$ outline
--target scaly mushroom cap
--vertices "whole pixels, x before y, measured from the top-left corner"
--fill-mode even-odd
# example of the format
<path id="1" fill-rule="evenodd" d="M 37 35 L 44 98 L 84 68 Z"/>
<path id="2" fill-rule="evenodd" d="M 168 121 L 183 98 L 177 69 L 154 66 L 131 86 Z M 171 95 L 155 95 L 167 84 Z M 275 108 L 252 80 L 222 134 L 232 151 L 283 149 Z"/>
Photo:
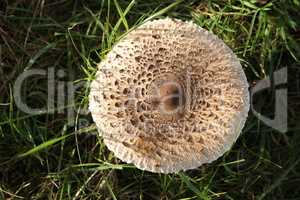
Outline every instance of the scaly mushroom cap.
<path id="1" fill-rule="evenodd" d="M 170 173 L 195 168 L 205 163 L 212 162 L 229 150 L 238 137 L 245 122 L 249 108 L 249 97 L 247 80 L 238 59 L 224 42 L 211 33 L 190 22 L 185 22 L 174 19 L 167 18 L 147 22 L 129 33 L 120 41 L 116 44 L 99 66 L 99 70 L 91 86 L 90 101 L 90 110 L 107 147 L 121 160 L 136 165 L 138 168 L 154 172 Z"/>

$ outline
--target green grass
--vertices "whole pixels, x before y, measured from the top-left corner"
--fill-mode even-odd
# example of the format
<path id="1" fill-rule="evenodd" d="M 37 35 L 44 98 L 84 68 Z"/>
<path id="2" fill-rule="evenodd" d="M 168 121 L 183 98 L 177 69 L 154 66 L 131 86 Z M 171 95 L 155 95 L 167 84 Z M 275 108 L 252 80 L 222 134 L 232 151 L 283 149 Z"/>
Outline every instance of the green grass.
<path id="1" fill-rule="evenodd" d="M 288 199 L 292 200 L 300 199 L 300 159 L 299 108 L 300 24 L 300 0 L 273 0 L 265 4 L 263 0 L 253 1 L 242 0 L 166 1 L 126 0 L 81 1 L 53 0 L 19 1 L 3 0 L 0 5 L 0 199 L 183 199 Z M 289 70 L 289 132 L 281 133 L 266 126 L 250 113 L 249 117 L 243 132 L 232 150 L 213 163 L 201 166 L 197 169 L 170 175 L 156 174 L 140 171 L 133 166 L 121 162 L 106 148 L 96 130 L 90 115 L 80 112 L 88 107 L 89 85 L 94 78 L 97 63 L 101 61 L 114 44 L 128 31 L 147 20 L 167 16 L 174 17 L 186 20 L 191 20 L 219 36 L 230 46 L 240 59 L 249 82 L 252 86 L 259 80 L 271 75 L 276 70 L 287 66 Z M 62 91 L 67 82 L 82 85 L 75 93 L 75 102 L 64 102 L 55 100 L 54 110 L 28 115 L 17 108 L 13 92 L 14 84 L 18 76 L 26 71 L 34 69 L 47 70 L 54 67 L 56 72 L 63 69 L 66 75 L 56 78 L 56 84 Z M 47 106 L 47 76 L 33 76 L 24 83 L 22 96 L 31 107 L 42 108 Z M 266 91 L 259 99 L 261 110 L 267 115 L 272 113 L 272 91 Z M 71 107 L 74 111 L 74 124 L 68 124 L 68 114 L 66 110 Z"/>

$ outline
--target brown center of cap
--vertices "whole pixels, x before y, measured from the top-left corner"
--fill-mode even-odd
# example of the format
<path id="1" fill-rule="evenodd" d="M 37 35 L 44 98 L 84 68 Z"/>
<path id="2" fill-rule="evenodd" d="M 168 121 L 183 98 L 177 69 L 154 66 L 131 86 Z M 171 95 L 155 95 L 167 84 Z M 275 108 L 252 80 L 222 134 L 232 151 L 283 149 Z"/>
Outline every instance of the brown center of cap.
<path id="1" fill-rule="evenodd" d="M 166 82 L 162 84 L 159 89 L 159 95 L 160 107 L 162 110 L 162 112 L 166 111 L 167 112 L 176 112 L 176 110 L 181 108 L 183 106 L 184 100 L 184 94 L 181 85 L 177 83 L 173 82 Z"/>
<path id="2" fill-rule="evenodd" d="M 159 118 L 162 120 L 167 121 L 181 118 L 182 114 L 183 114 L 185 105 L 185 95 L 184 90 L 180 81 L 176 76 L 172 74 L 168 74 L 163 77 L 158 77 L 157 80 L 153 81 L 151 84 L 150 95 L 151 93 L 151 100 L 150 100 L 153 107 L 153 108 L 159 112 Z"/>

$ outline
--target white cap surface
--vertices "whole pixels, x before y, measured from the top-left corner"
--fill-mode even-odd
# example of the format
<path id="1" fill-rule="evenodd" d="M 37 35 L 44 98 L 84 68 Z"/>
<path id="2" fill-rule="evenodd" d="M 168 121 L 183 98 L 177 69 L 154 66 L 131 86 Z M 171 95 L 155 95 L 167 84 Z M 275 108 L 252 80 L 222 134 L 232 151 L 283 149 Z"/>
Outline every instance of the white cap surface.
<path id="1" fill-rule="evenodd" d="M 90 104 L 89 108 L 107 147 L 121 160 L 133 164 L 141 169 L 155 172 L 168 173 L 195 168 L 205 163 L 212 162 L 229 150 L 239 135 L 246 120 L 249 107 L 248 83 L 239 61 L 230 48 L 221 40 L 213 34 L 191 22 L 185 22 L 174 19 L 167 18 L 147 22 L 129 33 L 113 47 L 105 59 L 100 63 L 96 78 L 91 85 Z"/>

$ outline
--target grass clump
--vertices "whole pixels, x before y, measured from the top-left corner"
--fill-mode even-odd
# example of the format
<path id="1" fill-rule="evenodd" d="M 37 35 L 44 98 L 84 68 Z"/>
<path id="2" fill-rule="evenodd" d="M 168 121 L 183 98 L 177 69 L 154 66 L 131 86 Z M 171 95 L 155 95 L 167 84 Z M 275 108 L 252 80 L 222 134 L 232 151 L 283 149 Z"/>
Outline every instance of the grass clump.
<path id="1" fill-rule="evenodd" d="M 299 93 L 300 27 L 300 4 L 298 0 L 289 1 L 235 0 L 173 1 L 117 0 L 93 1 L 39 0 L 6 1 L 0 2 L 0 195 L 0 199 L 299 199 L 300 189 L 300 179 L 299 148 L 300 142 L 298 113 L 299 109 Z M 230 152 L 211 164 L 202 166 L 197 169 L 170 175 L 154 174 L 138 170 L 131 165 L 122 163 L 106 149 L 92 122 L 91 116 L 84 112 L 88 104 L 89 84 L 93 80 L 97 65 L 122 35 L 144 21 L 165 16 L 175 17 L 185 20 L 192 20 L 199 25 L 213 32 L 225 41 L 240 58 L 249 81 L 253 86 L 259 80 L 272 75 L 274 71 L 283 67 L 288 67 L 289 74 L 289 132 L 281 133 L 266 126 L 255 117 L 250 115 L 243 133 Z M 14 88 L 17 77 L 29 70 L 41 70 L 42 74 L 27 79 L 23 84 L 21 98 L 30 106 L 35 108 L 51 108 L 44 112 L 26 113 L 19 109 L 14 98 Z M 272 112 L 270 97 L 275 96 L 271 89 L 258 98 L 261 109 L 267 115 Z M 50 73 L 54 73 L 54 99 L 50 98 L 50 107 L 48 94 L 51 89 L 47 86 Z M 67 90 L 72 85 L 78 86 L 73 99 L 68 100 Z M 67 95 L 58 97 L 58 90 Z"/>

